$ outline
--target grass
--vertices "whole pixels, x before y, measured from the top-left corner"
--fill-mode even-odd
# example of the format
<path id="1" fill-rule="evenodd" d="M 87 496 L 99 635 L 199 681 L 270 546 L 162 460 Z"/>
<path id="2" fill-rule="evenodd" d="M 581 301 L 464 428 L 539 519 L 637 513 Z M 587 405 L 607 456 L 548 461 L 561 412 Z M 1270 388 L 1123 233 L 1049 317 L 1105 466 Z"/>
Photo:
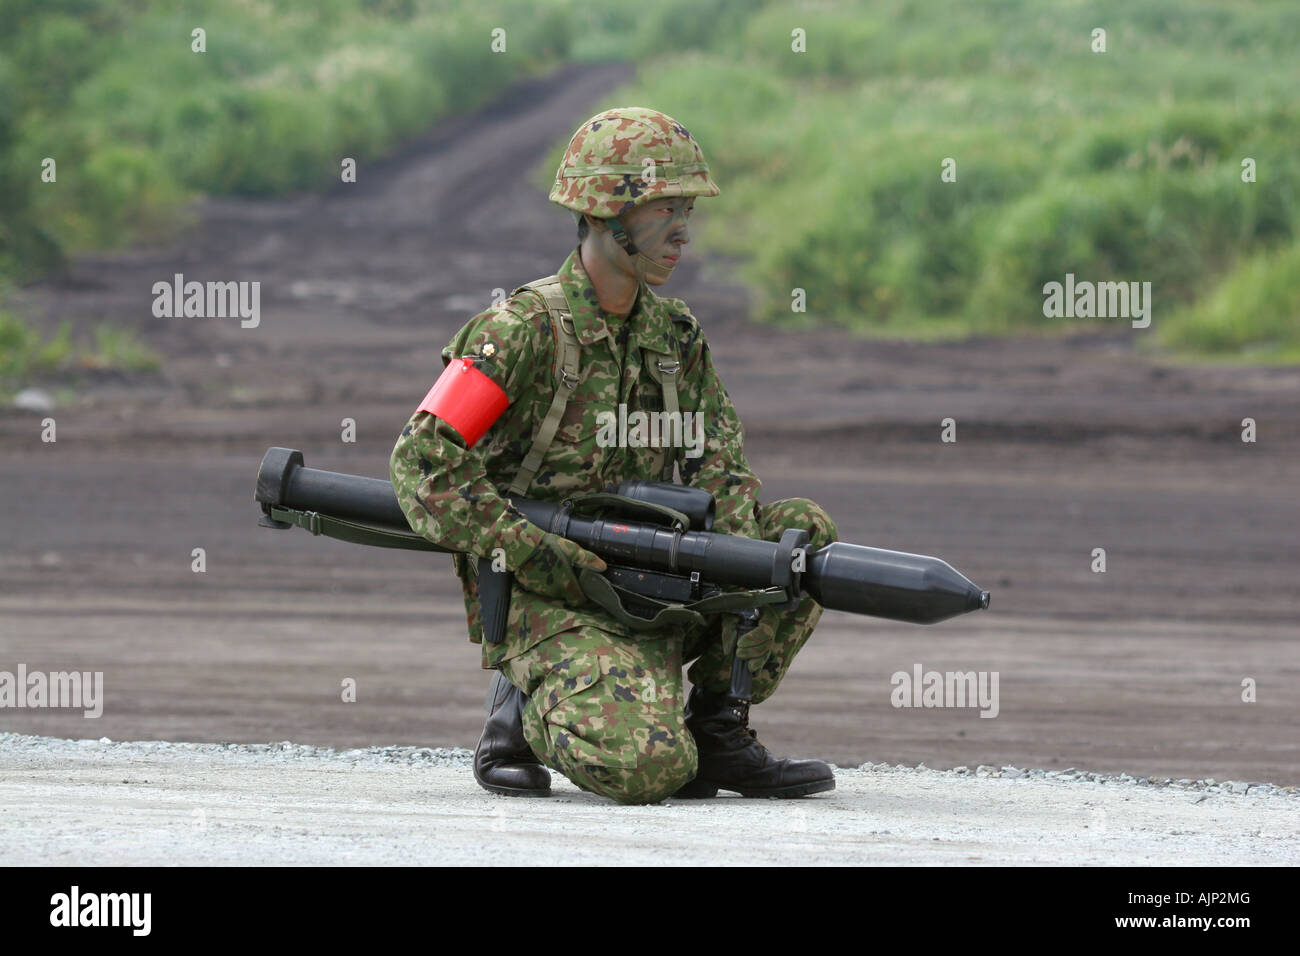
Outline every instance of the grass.
<path id="1" fill-rule="evenodd" d="M 63 323 L 52 338 L 46 342 L 38 331 L 13 314 L 0 310 L 0 387 L 19 387 L 40 376 L 52 374 L 67 364 L 72 352 L 69 323 Z"/>
<path id="2" fill-rule="evenodd" d="M 164 238 L 177 226 L 181 207 L 200 194 L 269 195 L 339 183 L 341 161 L 378 158 L 441 120 L 488 102 L 514 81 L 576 58 L 636 57 L 649 50 L 709 43 L 719 27 L 737 30 L 761 3 L 750 0 L 665 0 L 651 7 L 589 4 L 580 0 L 326 0 L 186 0 L 0 0 L 0 183 L 0 276 L 27 280 L 55 268 L 66 254 Z M 55 160 L 55 181 L 41 180 L 44 160 Z M 203 28 L 205 50 L 195 53 L 192 31 Z"/>
<path id="3" fill-rule="evenodd" d="M 111 370 L 136 373 L 155 371 L 161 368 L 161 356 L 140 342 L 136 331 L 102 321 L 90 328 L 89 341 L 78 344 L 74 339 L 69 322 L 61 323 L 55 333 L 47 338 L 20 318 L 0 308 L 0 395 L 8 396 L 26 386 L 59 379 L 90 370 Z"/>
<path id="4" fill-rule="evenodd" d="M 525 0 L 488 0 L 470 5 L 447 0 L 319 0 L 307 6 L 286 0 L 194 0 L 181 6 L 164 0 L 0 0 L 0 17 L 7 25 L 0 42 L 0 173 L 7 188 L 0 197 L 0 274 L 25 279 L 49 269 L 61 255 L 166 236 L 184 204 L 199 194 L 266 195 L 338 183 L 344 156 L 364 163 L 451 114 L 472 110 L 518 78 L 560 62 L 567 56 L 566 7 L 537 11 Z M 197 26 L 206 31 L 204 52 L 193 51 L 191 33 Z M 54 159 L 56 180 L 41 181 L 42 162 Z M 505 51 L 491 49 L 492 30 L 505 30 Z"/>
<path id="5" fill-rule="evenodd" d="M 1300 356 L 1300 262 L 1300 243 L 1279 250 L 1255 253 L 1237 265 L 1205 296 L 1179 310 L 1160 329 L 1160 338 L 1163 343 L 1180 351 L 1201 357 L 1232 357 L 1247 361 L 1271 358 L 1294 363 Z"/>
<path id="6" fill-rule="evenodd" d="M 1300 322 L 1290 271 L 1300 233 L 1300 60 L 1300 8 L 1290 0 L 994 0 L 978 5 L 959 0 L 825 0 L 797 5 L 739 0 L 666 0 L 650 6 L 558 0 L 319 0 L 307 7 L 293 0 L 0 0 L 0 228 L 0 276 L 30 277 L 53 267 L 64 254 L 166 235 L 191 197 L 206 193 L 263 195 L 336 183 L 342 156 L 365 162 L 447 116 L 485 102 L 516 77 L 568 60 L 627 59 L 638 64 L 637 80 L 591 107 L 649 104 L 684 122 L 704 147 L 723 195 L 696 208 L 696 232 L 703 245 L 742 259 L 762 320 L 781 324 L 832 323 L 870 334 L 924 339 L 1059 329 L 1042 315 L 1042 286 L 1071 272 L 1084 281 L 1151 281 L 1157 310 L 1140 340 L 1185 355 L 1295 359 Z M 537 179 L 546 189 L 570 130 L 562 130 Z M 794 288 L 805 290 L 809 312 L 794 316 L 789 305 Z M 207 30 L 207 53 L 190 52 L 190 31 Z M 58 182 L 39 180 L 45 157 L 57 159 Z M 492 53 L 490 36 L 505 29 L 507 53 Z M 943 159 L 956 160 L 956 182 L 939 178 Z M 1091 49 L 1096 27 L 1106 29 L 1106 52 Z M 1242 161 L 1254 161 L 1256 181 L 1242 181 Z"/>
<path id="7" fill-rule="evenodd" d="M 807 320 L 790 312 L 791 290 L 802 288 L 813 318 L 870 333 L 924 338 L 1055 329 L 1059 323 L 1042 315 L 1043 284 L 1073 272 L 1079 280 L 1152 282 L 1156 309 L 1149 335 L 1163 347 L 1209 354 L 1286 357 L 1300 338 L 1291 258 L 1279 253 L 1300 238 L 1300 113 L 1293 92 L 1299 86 L 1300 8 L 1285 2 L 1230 3 L 1176 0 L 970 4 L 953 0 L 894 0 L 868 6 L 827 0 L 804 8 L 770 7 L 749 18 L 740 37 L 720 38 L 715 49 L 668 55 L 641 64 L 635 85 L 610 99 L 656 105 L 687 125 L 703 145 L 723 192 L 697 215 L 697 233 L 713 248 L 743 257 L 762 319 L 788 325 Z M 1107 27 L 1107 53 L 1091 52 L 1091 29 Z M 957 181 L 941 182 L 941 161 L 956 159 Z M 806 32 L 807 53 L 791 52 L 791 32 Z M 1255 160 L 1257 181 L 1243 182 L 1242 160 Z"/>

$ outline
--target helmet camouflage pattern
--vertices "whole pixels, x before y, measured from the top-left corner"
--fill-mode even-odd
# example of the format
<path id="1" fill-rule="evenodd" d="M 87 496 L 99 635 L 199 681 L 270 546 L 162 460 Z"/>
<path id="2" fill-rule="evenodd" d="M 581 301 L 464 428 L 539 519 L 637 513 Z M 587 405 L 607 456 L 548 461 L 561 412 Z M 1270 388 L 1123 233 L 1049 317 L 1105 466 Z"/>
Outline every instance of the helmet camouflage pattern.
<path id="1" fill-rule="evenodd" d="M 575 132 L 560 163 L 549 199 L 578 214 L 587 213 L 599 218 L 614 218 L 645 202 L 663 197 L 718 196 L 721 189 L 711 180 L 703 152 L 686 128 L 662 112 L 642 107 L 619 107 L 602 112 L 585 121 Z"/>

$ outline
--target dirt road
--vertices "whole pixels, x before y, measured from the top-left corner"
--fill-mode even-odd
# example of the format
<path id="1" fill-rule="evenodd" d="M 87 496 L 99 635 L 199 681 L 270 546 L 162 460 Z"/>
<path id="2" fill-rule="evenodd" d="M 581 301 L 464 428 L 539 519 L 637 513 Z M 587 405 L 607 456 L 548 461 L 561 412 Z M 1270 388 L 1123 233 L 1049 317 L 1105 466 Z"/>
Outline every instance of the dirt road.
<path id="1" fill-rule="evenodd" d="M 82 260 L 64 277 L 24 289 L 15 305 L 48 326 L 111 319 L 135 326 L 166 359 L 161 375 L 105 376 L 80 386 L 76 401 L 56 408 L 57 442 L 41 442 L 41 414 L 0 412 L 4 520 L 0 551 L 0 669 L 104 671 L 105 710 L 98 720 L 59 710 L 0 709 L 0 730 L 65 737 L 363 745 L 473 746 L 487 680 L 463 634 L 462 607 L 445 559 L 382 552 L 256 527 L 252 480 L 267 445 L 300 447 L 312 466 L 384 477 L 392 440 L 439 370 L 438 352 L 458 326 L 503 289 L 554 271 L 574 244 L 572 219 L 536 192 L 528 177 L 546 149 L 599 107 L 630 71 L 612 66 L 575 68 L 524 84 L 493 107 L 443 126 L 390 160 L 361 167 L 358 184 L 280 201 L 206 201 L 180 243 Z M 940 555 L 993 593 L 992 610 L 925 629 L 829 613 L 776 698 L 755 711 L 754 724 L 772 749 L 838 761 L 1016 766 L 1300 784 L 1300 500 L 1300 369 L 1181 367 L 1140 356 L 1127 329 L 1083 337 L 927 345 L 869 342 L 834 331 L 783 333 L 751 324 L 729 263 L 703 254 L 693 243 L 664 292 L 685 298 L 705 326 L 716 363 L 747 425 L 749 457 L 771 498 L 802 494 L 827 506 L 847 541 Z M 188 279 L 260 281 L 262 321 L 153 318 L 151 286 L 180 272 Z M 998 672 L 1000 712 L 891 707 L 891 674 L 923 669 Z M 957 442 L 940 442 L 940 420 L 957 420 Z M 1258 442 L 1239 440 L 1244 417 L 1257 421 Z M 344 679 L 357 680 L 356 703 L 339 700 Z M 1095 548 L 1106 549 L 1106 573 L 1092 572 Z M 340 440 L 346 418 L 356 421 L 356 442 Z M 205 572 L 192 571 L 193 549 L 204 548 Z M 1256 701 L 1243 701 L 1243 681 L 1254 682 Z"/>

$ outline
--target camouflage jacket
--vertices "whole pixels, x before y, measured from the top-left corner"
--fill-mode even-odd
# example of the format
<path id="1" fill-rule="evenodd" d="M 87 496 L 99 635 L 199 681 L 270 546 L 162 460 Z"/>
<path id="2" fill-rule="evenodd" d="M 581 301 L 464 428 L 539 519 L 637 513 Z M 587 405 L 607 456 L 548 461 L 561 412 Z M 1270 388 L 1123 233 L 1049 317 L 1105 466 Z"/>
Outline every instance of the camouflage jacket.
<path id="1" fill-rule="evenodd" d="M 580 377 L 551 446 L 525 497 L 555 502 L 629 479 L 661 480 L 666 455 L 677 453 L 682 482 L 711 491 L 717 500 L 715 531 L 756 537 L 755 507 L 761 485 L 744 458 L 742 422 L 714 369 L 701 327 L 680 299 L 657 297 L 643 281 L 630 316 L 623 320 L 602 310 L 575 248 L 558 272 L 580 345 Z M 541 294 L 524 290 L 473 317 L 442 352 L 444 366 L 456 358 L 475 356 L 475 364 L 506 392 L 510 405 L 471 450 L 453 428 L 425 411 L 417 411 L 404 427 L 391 456 L 390 473 L 396 496 L 413 530 L 436 543 L 458 551 L 454 566 L 463 586 L 471 641 L 482 641 L 472 556 L 489 557 L 500 547 L 512 569 L 536 547 L 544 531 L 512 507 L 507 491 L 548 409 L 556 386 L 557 336 Z M 686 448 L 626 447 L 611 442 L 611 414 L 663 411 L 662 389 L 646 369 L 644 350 L 680 360 L 678 392 L 681 411 L 698 415 L 703 438 Z M 591 623 L 621 635 L 628 633 L 596 605 L 576 609 L 514 586 L 505 639 L 496 645 L 484 642 L 484 667 L 493 667 L 562 630 Z M 627 446 L 637 443 L 629 427 Z"/>

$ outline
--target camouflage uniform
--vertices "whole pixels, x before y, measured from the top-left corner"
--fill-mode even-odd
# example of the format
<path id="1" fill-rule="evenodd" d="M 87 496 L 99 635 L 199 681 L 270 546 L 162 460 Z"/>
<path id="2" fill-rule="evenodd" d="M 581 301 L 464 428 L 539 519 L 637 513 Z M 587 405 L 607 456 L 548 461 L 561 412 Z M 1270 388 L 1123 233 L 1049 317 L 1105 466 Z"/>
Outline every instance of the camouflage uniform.
<path id="1" fill-rule="evenodd" d="M 467 555 L 502 556 L 513 569 L 538 547 L 543 531 L 514 508 L 506 494 L 556 391 L 557 334 L 542 296 L 531 290 L 522 290 L 471 319 L 442 352 L 443 363 L 467 356 L 505 392 L 510 405 L 472 449 L 447 422 L 418 410 L 403 429 L 391 457 L 391 483 L 413 530 L 459 553 L 453 561 L 463 586 L 471 641 L 482 643 L 484 668 L 499 668 L 531 698 L 523 713 L 524 738 L 541 761 L 585 789 L 628 803 L 654 802 L 671 794 L 695 775 L 696 749 L 683 721 L 682 664 L 695 658 L 690 681 L 711 690 L 726 690 L 732 665 L 722 646 L 722 620 L 636 636 L 594 604 L 576 608 L 514 586 L 504 641 L 483 643 L 473 561 Z M 808 528 L 814 549 L 835 539 L 835 526 L 820 507 L 801 498 L 759 506 L 760 483 L 745 460 L 740 418 L 714 370 L 702 329 L 681 300 L 658 297 L 643 280 L 631 314 L 624 320 L 603 310 L 576 249 L 557 272 L 581 348 L 580 377 L 545 459 L 525 495 L 554 503 L 630 479 L 661 480 L 668 455 L 677 453 L 682 482 L 711 491 L 717 503 L 714 531 L 777 540 L 786 527 Z M 604 446 L 597 442 L 599 412 L 664 411 L 664 393 L 645 365 L 661 356 L 680 361 L 679 406 L 702 416 L 705 443 L 700 457 L 685 457 L 682 449 Z M 774 633 L 774 650 L 754 679 L 755 703 L 772 693 L 820 617 L 821 607 L 807 597 L 793 613 L 765 609 L 760 627 Z"/>

